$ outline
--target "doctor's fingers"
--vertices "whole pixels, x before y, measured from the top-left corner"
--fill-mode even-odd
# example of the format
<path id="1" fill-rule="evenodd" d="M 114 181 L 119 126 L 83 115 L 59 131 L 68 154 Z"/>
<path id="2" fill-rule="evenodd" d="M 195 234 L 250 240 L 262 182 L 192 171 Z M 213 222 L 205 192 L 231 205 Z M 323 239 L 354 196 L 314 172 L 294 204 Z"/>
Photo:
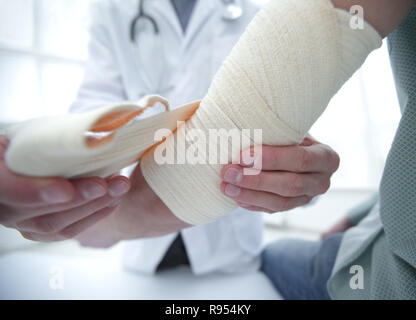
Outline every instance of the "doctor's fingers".
<path id="1" fill-rule="evenodd" d="M 58 233 L 72 225 L 81 221 L 99 212 L 104 209 L 117 207 L 120 203 L 120 199 L 115 199 L 107 196 L 88 203 L 83 206 L 73 209 L 41 216 L 18 222 L 14 225 L 16 229 L 22 232 L 34 233 L 44 235 L 49 235 Z"/>
<path id="2" fill-rule="evenodd" d="M 125 177 L 119 176 L 121 177 L 114 177 L 108 181 L 108 191 L 97 193 L 97 199 L 87 199 L 84 192 L 80 191 L 77 194 L 74 200 L 70 203 L 61 205 L 36 208 L 13 208 L 3 211 L 0 215 L 1 223 L 7 226 L 13 226 L 16 221 L 28 220 L 36 217 L 40 218 L 49 214 L 56 214 L 70 212 L 75 212 L 88 208 L 95 209 L 95 211 L 103 208 L 107 204 L 125 195 L 130 189 L 130 181 Z M 105 186 L 107 191 L 107 184 L 99 180 L 93 178 L 91 179 L 85 179 L 74 181 L 74 185 L 78 187 L 77 190 L 82 190 L 81 186 L 87 182 L 87 186 L 90 183 L 100 181 L 101 186 Z"/>
<path id="3" fill-rule="evenodd" d="M 231 184 L 221 183 L 221 189 L 222 193 L 228 197 L 234 200 L 239 204 L 244 204 L 260 208 L 264 208 L 269 211 L 265 212 L 281 212 L 290 210 L 294 208 L 308 204 L 312 199 L 313 197 L 308 196 L 292 197 L 284 197 L 274 194 L 266 192 L 261 191 L 257 191 L 240 188 Z"/>
<path id="4" fill-rule="evenodd" d="M 117 205 L 113 207 L 108 207 L 101 210 L 55 233 L 48 234 L 42 233 L 20 231 L 23 237 L 29 240 L 40 242 L 52 242 L 61 241 L 74 238 L 100 221 L 107 217 L 111 214 L 117 209 Z"/>
<path id="5" fill-rule="evenodd" d="M 128 179 L 124 177 L 114 177 L 107 182 L 99 178 L 80 179 L 71 181 L 75 191 L 75 195 L 71 201 L 63 204 L 50 205 L 36 206 L 30 207 L 15 205 L 0 205 L 0 222 L 6 226 L 11 224 L 16 221 L 20 221 L 47 214 L 70 210 L 84 205 L 96 199 L 98 199 L 106 195 L 109 199 L 120 197 L 129 191 L 130 187 L 130 183 Z"/>
<path id="6" fill-rule="evenodd" d="M 26 177 L 14 174 L 7 168 L 5 163 L 0 160 L 0 204 L 17 205 L 22 207 L 39 206 L 49 204 L 65 203 L 69 201 L 73 198 L 75 191 L 74 187 L 70 182 L 63 179 L 42 179 Z"/>
<path id="7" fill-rule="evenodd" d="M 324 193 L 329 189 L 330 183 L 330 175 L 326 173 L 298 173 L 275 171 L 262 171 L 256 175 L 244 175 L 243 168 L 238 165 L 226 165 L 221 172 L 222 179 L 226 182 L 242 188 L 272 193 L 286 197 L 296 197 L 305 195 L 310 196 L 316 196 Z"/>
<path id="8" fill-rule="evenodd" d="M 3 157 L 7 142 L 0 136 L 0 168 L 0 204 L 12 207 L 33 208 L 38 208 L 45 207 L 44 212 L 47 213 L 68 209 L 79 205 L 85 202 L 84 200 L 92 200 L 104 196 L 108 191 L 113 197 L 117 197 L 127 192 L 130 187 L 129 180 L 124 177 L 113 176 L 106 180 L 99 178 L 90 178 L 71 180 L 72 181 L 56 178 L 33 178 L 17 175 L 10 171 L 7 167 Z"/>
<path id="9" fill-rule="evenodd" d="M 261 155 L 262 161 L 260 170 L 276 171 L 275 170 L 281 171 L 300 172 L 298 173 L 314 172 L 333 173 L 339 168 L 340 159 L 337 153 L 328 146 L 320 143 L 315 143 L 311 145 L 289 146 L 263 146 L 261 149 Z M 253 148 L 254 156 L 255 158 L 257 148 Z"/>

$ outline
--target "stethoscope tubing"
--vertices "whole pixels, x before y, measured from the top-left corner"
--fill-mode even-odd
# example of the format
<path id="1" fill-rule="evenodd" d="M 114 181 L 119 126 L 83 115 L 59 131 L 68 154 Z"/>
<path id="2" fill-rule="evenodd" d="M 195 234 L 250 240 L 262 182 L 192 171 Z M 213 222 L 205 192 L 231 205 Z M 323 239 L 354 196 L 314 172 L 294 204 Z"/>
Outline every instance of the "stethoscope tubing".
<path id="1" fill-rule="evenodd" d="M 144 12 L 144 0 L 139 0 L 139 11 L 137 15 L 134 18 L 131 24 L 130 29 L 130 38 L 132 42 L 135 42 L 136 34 L 136 29 L 137 25 L 140 20 L 140 19 L 147 20 L 151 23 L 155 34 L 158 35 L 159 33 L 159 28 L 157 23 L 154 18 Z"/>
<path id="2" fill-rule="evenodd" d="M 131 23 L 130 28 L 130 40 L 134 43 L 136 40 L 137 33 L 136 28 L 138 23 L 141 19 L 146 20 L 150 22 L 152 26 L 154 34 L 157 35 L 159 34 L 159 29 L 158 25 L 156 21 L 153 17 L 149 15 L 144 12 L 144 1 L 146 0 L 139 0 L 139 9 L 138 13 L 134 18 Z M 222 0 L 222 2 L 226 5 L 231 5 L 236 3 L 236 0 Z M 234 20 L 238 19 L 241 15 L 241 12 L 238 17 L 232 20 Z M 242 13 L 242 9 L 240 8 L 240 9 Z"/>

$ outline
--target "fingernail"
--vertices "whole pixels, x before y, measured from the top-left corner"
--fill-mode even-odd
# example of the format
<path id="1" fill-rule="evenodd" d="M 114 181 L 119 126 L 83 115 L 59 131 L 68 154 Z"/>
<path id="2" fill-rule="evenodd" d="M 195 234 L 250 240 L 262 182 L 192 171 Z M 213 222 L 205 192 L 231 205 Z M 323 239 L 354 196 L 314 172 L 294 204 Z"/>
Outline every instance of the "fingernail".
<path id="1" fill-rule="evenodd" d="M 109 188 L 109 193 L 113 198 L 119 197 L 123 195 L 129 191 L 129 184 L 122 180 L 118 180 L 118 181 L 110 183 Z"/>
<path id="2" fill-rule="evenodd" d="M 73 196 L 66 191 L 58 187 L 54 186 L 51 186 L 46 188 L 41 191 L 41 197 L 43 201 L 47 203 L 52 204 L 64 203 L 70 201 L 72 197 Z"/>
<path id="3" fill-rule="evenodd" d="M 258 155 L 254 153 L 251 153 L 250 156 L 246 155 L 243 155 L 241 163 L 244 166 L 249 166 L 247 167 L 255 166 L 253 165 L 257 162 L 258 156 Z"/>
<path id="4" fill-rule="evenodd" d="M 226 195 L 231 196 L 229 197 L 234 197 L 238 196 L 241 192 L 241 188 L 238 187 L 231 184 L 227 184 L 225 188 L 225 191 Z"/>
<path id="5" fill-rule="evenodd" d="M 234 183 L 239 183 L 242 179 L 242 175 L 241 170 L 239 170 L 236 168 L 229 168 L 226 172 L 224 176 L 224 180 L 225 182 Z"/>
<path id="6" fill-rule="evenodd" d="M 90 183 L 84 187 L 82 192 L 85 198 L 90 200 L 95 199 L 96 199 L 105 195 L 106 194 L 106 190 L 101 184 L 97 183 Z"/>

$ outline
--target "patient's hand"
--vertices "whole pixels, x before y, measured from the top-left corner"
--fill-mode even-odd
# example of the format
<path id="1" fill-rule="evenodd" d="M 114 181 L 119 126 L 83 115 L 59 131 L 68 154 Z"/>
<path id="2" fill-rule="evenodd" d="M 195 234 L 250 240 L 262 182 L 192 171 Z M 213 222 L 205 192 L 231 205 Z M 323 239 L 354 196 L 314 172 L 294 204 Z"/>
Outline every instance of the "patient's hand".
<path id="1" fill-rule="evenodd" d="M 124 177 L 113 177 L 106 180 L 98 178 L 80 179 L 70 181 L 56 178 L 41 179 L 24 177 L 14 174 L 8 169 L 4 160 L 4 156 L 9 142 L 4 136 L 0 136 L 0 224 L 10 228 L 17 229 L 25 238 L 36 241 L 47 242 L 64 240 L 75 236 L 107 216 L 115 210 L 119 204 L 121 197 L 130 189 L 130 182 Z"/>
<path id="2" fill-rule="evenodd" d="M 344 232 L 354 226 L 354 223 L 350 220 L 348 216 L 344 216 L 338 221 L 329 229 L 322 234 L 320 238 L 324 239 L 334 234 Z"/>
<path id="3" fill-rule="evenodd" d="M 171 212 L 150 187 L 145 180 L 142 174 L 140 166 L 137 166 L 131 177 L 131 182 L 132 186 L 130 191 L 122 200 L 118 209 L 112 214 L 78 236 L 77 239 L 83 246 L 104 248 L 109 247 L 115 244 L 119 241 L 162 236 L 189 227 L 190 225 L 180 220 Z"/>
<path id="4" fill-rule="evenodd" d="M 331 176 L 339 168 L 339 155 L 329 147 L 316 141 L 312 137 L 307 137 L 300 146 L 288 146 L 280 147 L 262 146 L 262 173 L 253 176 L 243 175 L 243 167 L 238 165 L 226 165 L 222 171 L 222 177 L 224 181 L 221 185 L 222 192 L 227 196 L 235 200 L 240 206 L 253 211 L 261 211 L 271 213 L 286 211 L 307 204 L 316 196 L 324 193 L 329 189 Z"/>

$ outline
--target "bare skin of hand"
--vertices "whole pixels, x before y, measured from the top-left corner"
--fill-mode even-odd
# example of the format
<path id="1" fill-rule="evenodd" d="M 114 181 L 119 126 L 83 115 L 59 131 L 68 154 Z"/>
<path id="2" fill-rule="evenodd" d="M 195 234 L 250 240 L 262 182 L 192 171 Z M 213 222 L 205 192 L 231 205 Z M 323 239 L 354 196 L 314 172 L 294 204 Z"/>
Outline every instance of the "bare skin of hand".
<path id="1" fill-rule="evenodd" d="M 122 196 L 130 190 L 130 182 L 126 177 L 114 176 L 107 179 L 95 178 L 68 180 L 56 178 L 39 179 L 20 176 L 13 173 L 7 168 L 4 157 L 9 142 L 4 136 L 0 136 L 0 224 L 6 227 L 16 229 L 26 238 L 33 241 L 48 242 L 59 241 L 72 238 L 89 228 L 115 211 L 119 204 Z"/>
<path id="2" fill-rule="evenodd" d="M 262 146 L 262 171 L 257 175 L 243 175 L 244 166 L 229 164 L 223 168 L 221 190 L 224 195 L 236 201 L 239 206 L 252 211 L 260 211 L 270 213 L 286 211 L 309 203 L 315 196 L 323 194 L 329 189 L 331 176 L 338 169 L 340 160 L 336 152 L 326 145 L 322 144 L 310 137 L 306 137 L 301 145 L 277 147 L 267 146 Z"/>
<path id="3" fill-rule="evenodd" d="M 354 226 L 353 224 L 347 216 L 345 216 L 328 230 L 321 235 L 321 238 L 324 239 L 334 234 L 347 231 L 350 228 Z"/>

